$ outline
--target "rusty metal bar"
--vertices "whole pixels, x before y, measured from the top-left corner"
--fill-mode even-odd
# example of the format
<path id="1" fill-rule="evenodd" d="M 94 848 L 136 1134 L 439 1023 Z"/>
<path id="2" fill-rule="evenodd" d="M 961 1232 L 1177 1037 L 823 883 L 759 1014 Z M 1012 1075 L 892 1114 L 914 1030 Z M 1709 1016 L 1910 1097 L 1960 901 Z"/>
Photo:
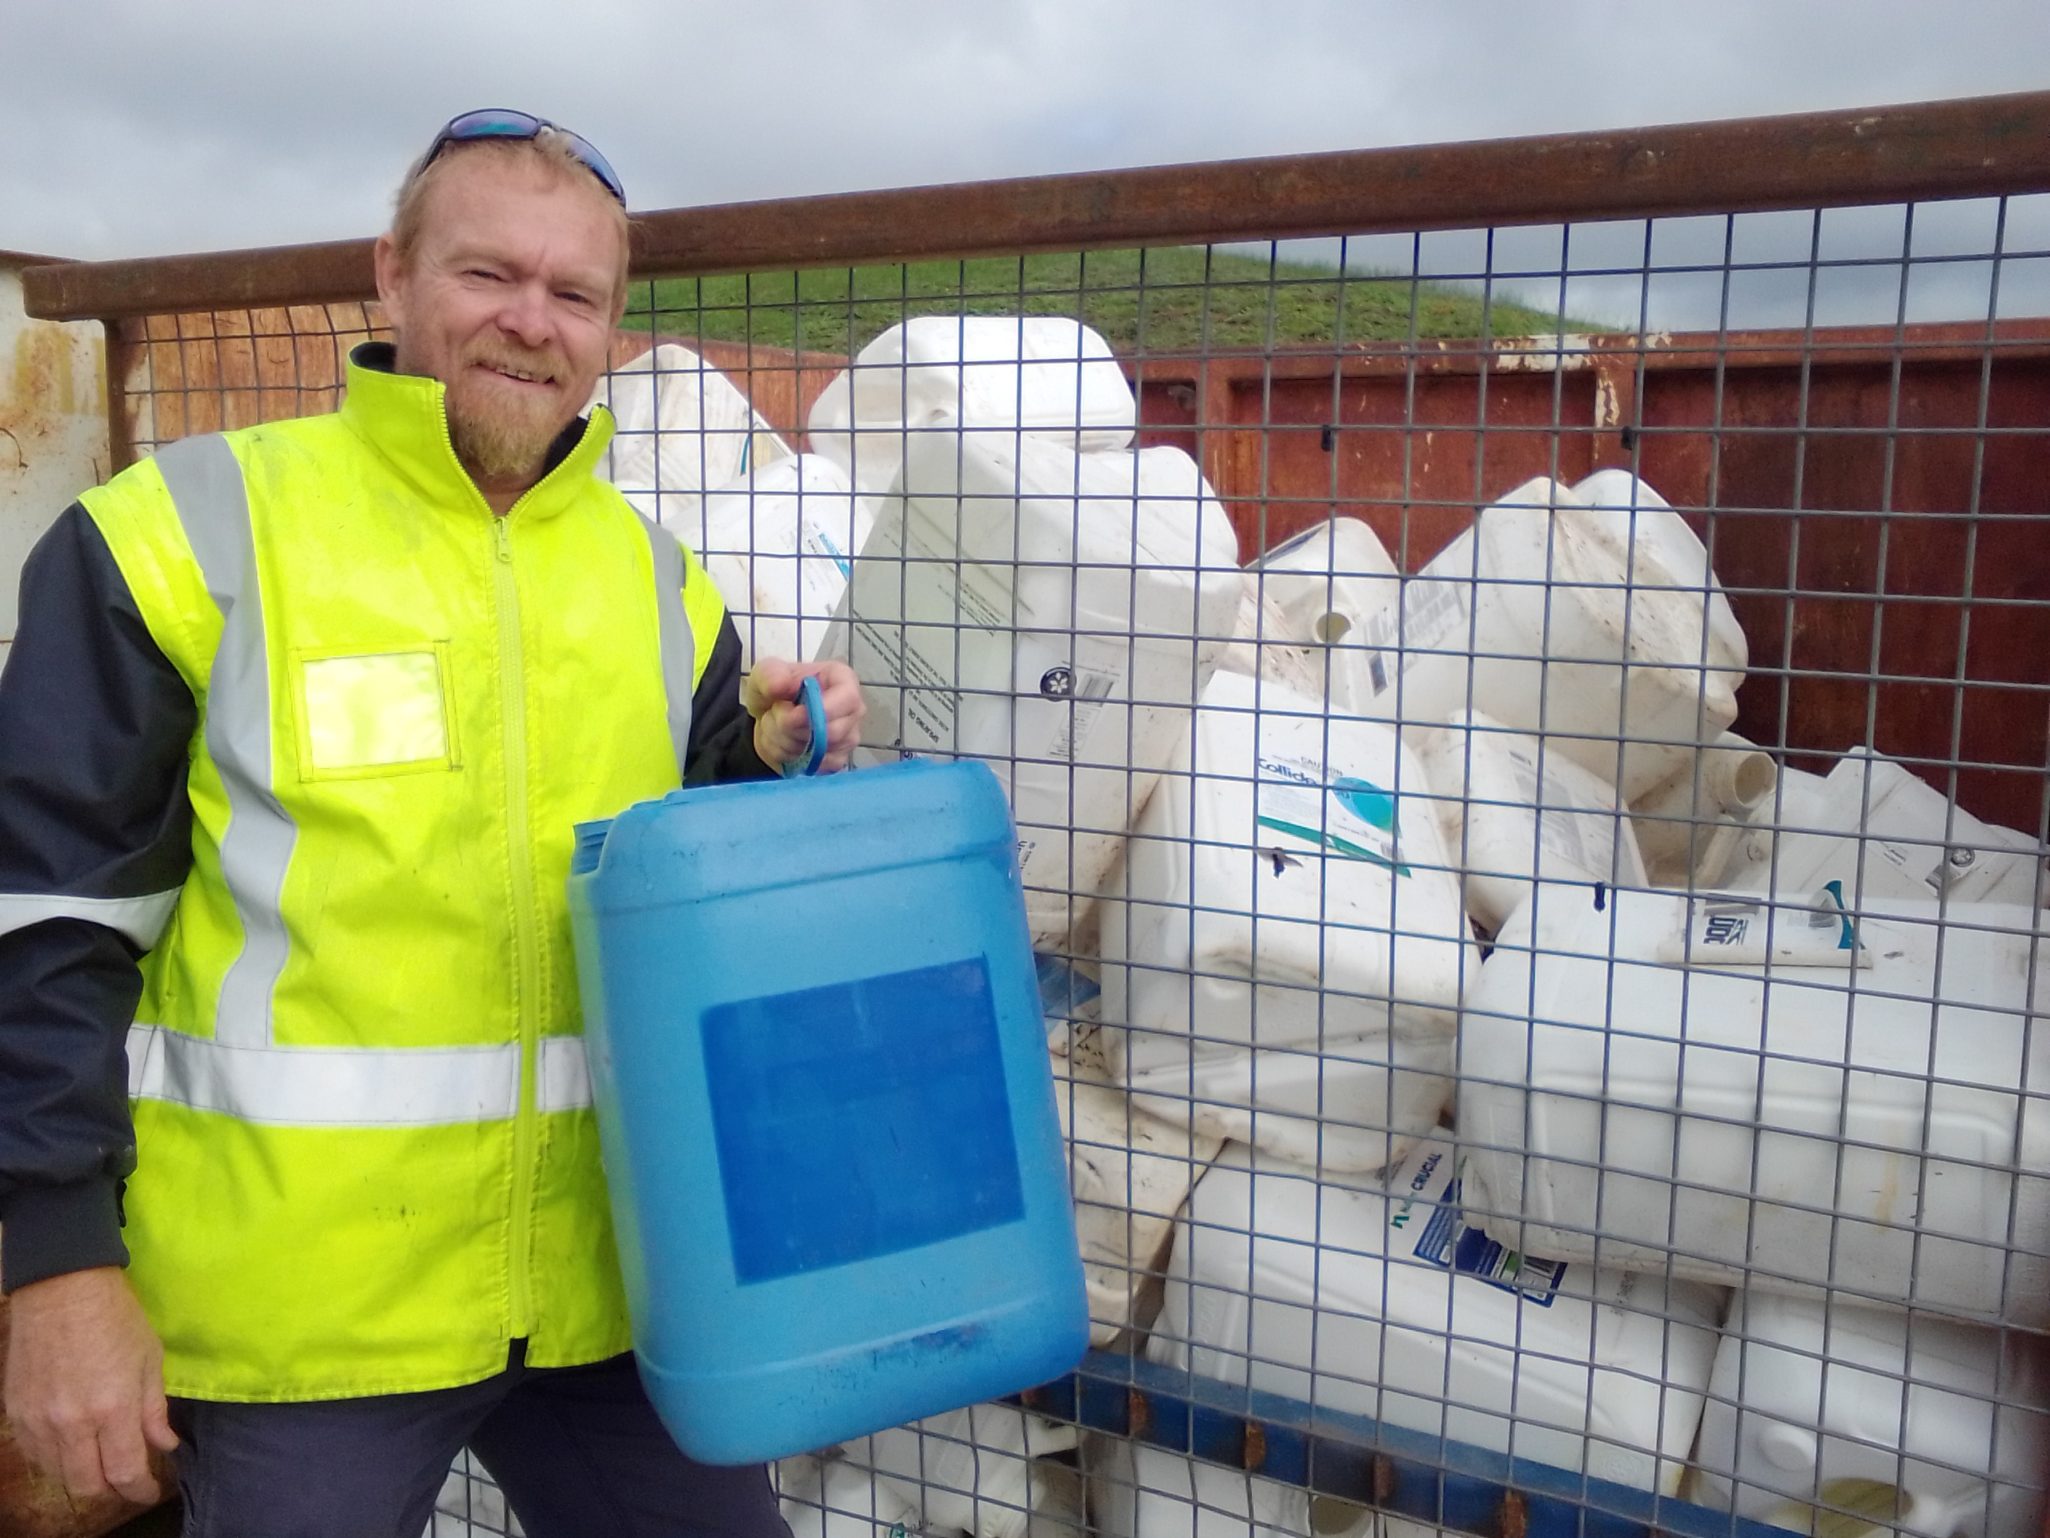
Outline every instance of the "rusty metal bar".
<path id="1" fill-rule="evenodd" d="M 1725 359 L 1731 367 L 1770 369 L 1799 367 L 1804 359 L 1815 366 L 1888 365 L 1898 356 L 1920 365 L 2034 361 L 2050 355 L 2050 319 L 2024 318 L 1994 324 L 1918 323 L 1901 327 L 1791 328 L 1649 333 L 1589 333 L 1568 338 L 1431 339 L 1364 342 L 1342 346 L 1303 344 L 1266 349 L 1152 352 L 1133 362 L 1155 382 L 1188 382 L 1207 370 L 1221 383 L 1268 379 L 1326 381 L 1336 374 L 1343 378 L 1472 373 L 1483 358 L 1490 369 L 1503 372 L 1596 371 L 1621 359 L 1652 372 L 1701 369 L 1704 360 Z"/>
<path id="2" fill-rule="evenodd" d="M 1952 101 L 1693 124 L 1038 177 L 669 210 L 638 216 L 633 267 L 637 275 L 686 276 L 925 258 L 1560 222 L 1945 199 L 2050 189 L 2050 91 Z M 23 276 L 28 312 L 41 319 L 72 319 L 367 298 L 372 290 L 369 240 L 32 269 Z"/>

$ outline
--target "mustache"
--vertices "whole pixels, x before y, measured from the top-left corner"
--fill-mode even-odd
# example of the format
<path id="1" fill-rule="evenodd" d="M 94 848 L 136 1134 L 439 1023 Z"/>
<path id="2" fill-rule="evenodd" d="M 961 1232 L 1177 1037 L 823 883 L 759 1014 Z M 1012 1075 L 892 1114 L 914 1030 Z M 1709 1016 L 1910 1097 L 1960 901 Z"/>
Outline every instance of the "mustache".
<path id="1" fill-rule="evenodd" d="M 542 378 L 553 379 L 561 377 L 566 370 L 566 365 L 552 350 L 544 349 L 530 352 L 515 348 L 485 347 L 472 350 L 465 358 L 464 362 L 502 370 L 516 370 Z"/>

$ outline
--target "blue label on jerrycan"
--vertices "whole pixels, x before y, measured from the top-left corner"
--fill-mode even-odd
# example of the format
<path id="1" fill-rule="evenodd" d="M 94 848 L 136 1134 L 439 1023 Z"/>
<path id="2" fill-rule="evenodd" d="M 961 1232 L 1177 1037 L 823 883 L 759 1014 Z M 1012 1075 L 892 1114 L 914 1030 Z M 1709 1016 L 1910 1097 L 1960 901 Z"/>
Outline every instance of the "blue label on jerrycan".
<path id="1" fill-rule="evenodd" d="M 718 1006 L 704 1015 L 704 1054 L 736 1275 L 749 1282 L 901 1252 L 1021 1219 L 1024 1211 L 998 1035 L 985 962 L 976 959 Z"/>
<path id="2" fill-rule="evenodd" d="M 705 787 L 633 807 L 609 825 L 581 829 L 569 887 L 593 1083 L 637 1353 L 656 1408 L 684 1449 L 705 1462 L 746 1463 L 786 1455 L 1033 1385 L 1069 1369 L 1087 1345 L 1086 1303 L 1011 822 L 997 780 L 982 764 L 920 761 L 821 779 Z"/>

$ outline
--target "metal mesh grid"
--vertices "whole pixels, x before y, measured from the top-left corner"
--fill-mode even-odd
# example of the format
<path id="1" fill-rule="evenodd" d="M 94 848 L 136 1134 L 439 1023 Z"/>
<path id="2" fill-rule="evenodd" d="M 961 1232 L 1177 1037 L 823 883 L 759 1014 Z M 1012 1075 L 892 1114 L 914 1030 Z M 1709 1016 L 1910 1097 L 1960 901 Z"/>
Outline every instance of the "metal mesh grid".
<path id="1" fill-rule="evenodd" d="M 2038 946 L 2050 800 L 2050 197 L 960 262 L 640 286 L 637 323 L 724 369 L 760 418 L 715 419 L 713 379 L 682 355 L 657 355 L 653 377 L 700 400 L 696 421 L 621 434 L 618 479 L 726 576 L 752 583 L 786 534 L 771 495 L 839 517 L 835 494 L 772 480 L 837 371 L 887 328 L 921 315 L 1077 315 L 1108 336 L 1135 393 L 1139 443 L 1189 454 L 1206 484 L 1161 492 L 1159 518 L 1227 513 L 1241 563 L 1339 516 L 1367 526 L 1389 558 L 1290 574 L 1252 564 L 1243 623 L 1097 627 L 1076 620 L 1085 584 L 1140 604 L 1137 568 L 1012 542 L 982 561 L 1008 599 L 996 626 L 1123 654 L 1181 641 L 1183 664 L 1115 694 L 1117 731 L 1090 739 L 1087 691 L 1053 693 L 1064 752 L 1021 741 L 1013 678 L 976 670 L 973 614 L 919 615 L 963 720 L 979 705 L 1003 723 L 987 755 L 1016 780 L 1039 770 L 1066 819 L 1019 819 L 1081 866 L 1079 833 L 1127 834 L 1100 880 L 1045 882 L 1050 1031 L 1102 1346 L 1142 1358 L 1123 1379 L 1121 1422 L 1071 1398 L 953 1419 L 780 1469 L 797 1538 L 901 1525 L 1005 1538 L 1017 1531 L 1348 1533 L 1393 1524 L 1736 1532 L 1716 1477 L 1739 1476 L 1738 1514 L 1815 1531 L 2034 1532 L 2050 1460 L 2043 1410 L 2045 1070 L 2026 1030 L 2046 995 Z M 164 321 L 129 333 L 132 444 L 330 405 L 339 355 L 375 318 L 338 306 Z M 1383 801 L 1261 821 L 1266 730 L 1333 777 L 1377 719 L 1394 841 L 1361 838 Z M 834 645 L 797 572 L 726 592 L 745 637 Z M 944 550 L 892 559 L 899 631 L 913 584 L 962 584 L 966 493 Z M 941 426 L 922 463 L 1026 456 L 1017 428 Z M 507 1532 L 479 1471 L 454 1475 L 433 1531 Z M 1678 527 L 1697 538 L 1749 655 L 1720 663 L 1708 589 L 1670 551 Z M 1130 523 L 1133 497 L 1083 487 L 1065 489 L 1068 545 Z M 1569 547 L 1573 486 L 1608 468 L 1637 478 L 1581 523 L 1610 533 L 1606 552 Z M 1221 653 L 1245 673 L 1244 701 L 1201 709 L 1222 746 L 1177 746 Z M 1405 867 L 1378 922 L 1337 901 L 1360 867 Z M 1493 516 L 1539 528 L 1519 567 L 1461 534 Z M 1450 946 L 1449 1001 L 1394 961 Z M 1472 928 L 1452 937 L 1413 893 L 1436 876 Z M 1130 1018 L 1142 977 L 1169 983 L 1171 1025 Z M 1051 625 L 1017 596 L 1037 573 L 1067 602 Z M 1236 1419 L 1227 1469 L 1192 1404 Z M 1743 675 L 1725 716 L 1700 704 L 1717 668 Z M 1165 1049 L 1137 1099 L 1130 1066 L 1142 1041 Z M 1308 973 L 1246 973 L 1295 942 Z M 1276 899 L 1273 880 L 1306 871 L 1307 909 Z M 908 409 L 912 376 L 872 363 Z M 1283 1449 L 1328 1433 L 1292 1475 Z M 914 439 L 884 428 L 873 446 L 894 458 Z M 1447 734 L 1453 709 L 1496 715 Z M 704 489 L 734 486 L 719 524 Z M 858 570 L 852 538 L 825 561 Z M 1685 710 L 1629 714 L 1670 694 Z"/>

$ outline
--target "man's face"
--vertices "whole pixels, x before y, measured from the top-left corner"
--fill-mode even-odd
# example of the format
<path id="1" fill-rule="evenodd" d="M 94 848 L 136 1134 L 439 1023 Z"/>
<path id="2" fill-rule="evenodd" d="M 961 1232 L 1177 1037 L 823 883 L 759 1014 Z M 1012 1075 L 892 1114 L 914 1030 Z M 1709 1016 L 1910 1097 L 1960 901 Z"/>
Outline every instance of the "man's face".
<path id="1" fill-rule="evenodd" d="M 562 177 L 543 164 L 488 154 L 458 155 L 430 189 L 419 237 L 404 264 L 383 238 L 376 249 L 379 292 L 396 335 L 399 371 L 435 377 L 445 383 L 448 420 L 458 456 L 486 495 L 521 492 L 539 478 L 549 444 L 585 405 L 605 364 L 615 319 L 620 232 L 604 191 L 590 176 Z"/>

